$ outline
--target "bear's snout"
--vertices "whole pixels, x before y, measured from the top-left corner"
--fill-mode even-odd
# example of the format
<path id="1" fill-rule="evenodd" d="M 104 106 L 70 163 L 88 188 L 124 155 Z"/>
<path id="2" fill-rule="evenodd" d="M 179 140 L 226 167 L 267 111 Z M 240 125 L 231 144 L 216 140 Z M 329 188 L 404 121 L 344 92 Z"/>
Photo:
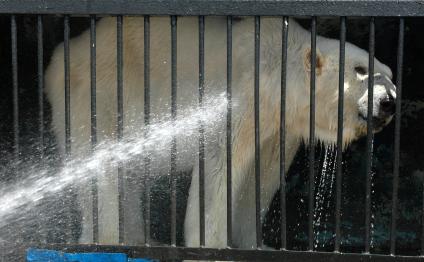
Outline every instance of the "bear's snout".
<path id="1" fill-rule="evenodd" d="M 373 96 L 373 105 L 372 114 L 374 133 L 379 131 L 390 122 L 396 110 L 396 88 L 388 76 L 380 74 L 376 74 L 374 79 Z M 360 124 L 364 125 L 368 118 L 368 93 L 367 88 L 368 87 L 364 86 L 365 91 L 359 100 L 359 118 L 362 120 Z"/>
<path id="2" fill-rule="evenodd" d="M 394 96 L 389 95 L 388 98 L 384 99 L 383 98 L 380 102 L 379 110 L 380 108 L 380 114 L 384 116 L 390 116 L 394 114 L 396 109 L 396 105 L 395 100 L 393 97 Z"/>
<path id="3" fill-rule="evenodd" d="M 376 83 L 374 87 L 375 94 L 374 99 L 375 100 L 374 105 L 377 106 L 377 110 L 373 112 L 373 117 L 377 117 L 383 123 L 382 127 L 389 123 L 396 110 L 396 87 L 387 76 L 380 76 L 376 79 Z"/>
<path id="4" fill-rule="evenodd" d="M 377 116 L 373 115 L 374 130 L 377 132 L 379 131 L 387 125 L 391 120 L 396 110 L 396 107 L 395 98 L 388 92 L 386 97 L 382 98 L 379 103 Z"/>

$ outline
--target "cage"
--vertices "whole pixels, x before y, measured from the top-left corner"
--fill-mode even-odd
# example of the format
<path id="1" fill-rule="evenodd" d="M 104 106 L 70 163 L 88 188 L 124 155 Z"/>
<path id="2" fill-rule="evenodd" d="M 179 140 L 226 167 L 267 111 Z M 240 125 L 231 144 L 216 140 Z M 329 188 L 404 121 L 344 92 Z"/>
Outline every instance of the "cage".
<path id="1" fill-rule="evenodd" d="M 123 253 L 126 257 L 168 260 L 198 260 L 415 261 L 422 260 L 422 168 L 420 148 L 422 93 L 419 87 L 422 51 L 419 33 L 424 7 L 420 1 L 201 1 L 33 1 L 4 1 L 0 4 L 2 39 L 2 125 L 1 147 L 2 193 L 0 234 L 3 261 L 23 261 L 28 248 L 48 249 L 70 253 Z M 373 117 L 363 117 L 363 138 L 344 149 L 349 124 L 344 115 L 352 105 L 346 95 L 352 68 L 359 76 L 364 95 L 362 115 L 373 115 L 374 99 L 381 85 L 386 87 L 390 103 L 377 105 L 395 113 L 390 124 Z M 306 103 L 304 124 L 296 132 L 304 134 L 295 156 L 290 147 L 292 130 L 285 124 L 292 119 L 294 72 L 304 73 L 297 96 Z M 332 140 L 322 135 L 319 121 L 332 115 Z M 323 96 L 323 75 L 331 74 L 334 97 Z M 303 71 L 297 71 L 292 52 L 301 48 Z M 307 32 L 301 44 L 293 39 L 294 30 Z M 382 62 L 394 71 L 393 80 L 381 76 L 388 72 Z M 368 51 L 354 53 L 348 41 Z M 242 161 L 249 161 L 252 169 L 242 172 Z M 239 141 L 241 129 L 249 133 L 247 140 Z M 238 190 L 244 181 L 251 181 L 247 191 Z M 393 81 L 396 87 L 392 95 L 387 81 Z M 375 127 L 387 125 L 382 131 L 374 135 Z M 211 178 L 218 177 L 221 184 L 214 186 Z M 361 67 L 350 62 L 361 57 Z M 241 110 L 247 110 L 247 117 L 240 117 Z M 269 156 L 276 156 L 270 169 Z M 337 39 L 325 41 L 320 35 Z M 330 61 L 336 67 L 324 68 Z M 136 43 L 138 48 L 131 49 L 130 43 Z M 248 122 L 244 130 L 238 126 Z M 166 90 L 166 98 L 159 90 Z"/>

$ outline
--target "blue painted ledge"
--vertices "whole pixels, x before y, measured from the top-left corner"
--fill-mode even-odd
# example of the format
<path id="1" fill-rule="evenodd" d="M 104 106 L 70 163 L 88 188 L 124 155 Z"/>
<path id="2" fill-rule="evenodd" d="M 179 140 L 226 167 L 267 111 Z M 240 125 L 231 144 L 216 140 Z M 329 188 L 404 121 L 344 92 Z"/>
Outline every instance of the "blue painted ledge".
<path id="1" fill-rule="evenodd" d="M 117 253 L 66 253 L 52 250 L 38 249 L 28 249 L 26 259 L 27 262 L 154 262 L 157 260 L 145 259 L 138 259 L 128 258 L 127 254 Z"/>

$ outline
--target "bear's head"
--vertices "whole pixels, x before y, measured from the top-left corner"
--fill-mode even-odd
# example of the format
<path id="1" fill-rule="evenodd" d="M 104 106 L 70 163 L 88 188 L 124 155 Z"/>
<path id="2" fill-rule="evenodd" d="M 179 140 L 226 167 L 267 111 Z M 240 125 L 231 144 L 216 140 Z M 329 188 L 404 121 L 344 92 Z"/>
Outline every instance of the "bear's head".
<path id="1" fill-rule="evenodd" d="M 345 52 L 344 95 L 343 128 L 343 141 L 345 145 L 367 133 L 367 119 L 372 117 L 373 127 L 373 132 L 378 132 L 390 122 L 395 111 L 396 88 L 392 81 L 392 73 L 389 67 L 374 59 L 374 75 L 372 111 L 372 115 L 368 115 L 368 105 L 369 61 L 369 53 L 349 43 L 346 43 Z M 340 41 L 318 37 L 317 42 L 316 71 L 316 125 L 316 137 L 321 140 L 327 143 L 336 143 L 337 138 L 338 106 L 339 74 L 339 49 Z M 309 89 L 310 73 L 311 65 L 310 61 L 311 53 L 310 45 L 305 45 L 303 49 L 303 57 L 305 72 L 307 74 L 305 86 Z M 308 105 L 305 111 L 309 111 L 309 102 Z M 305 133 L 306 139 L 309 135 Z"/>

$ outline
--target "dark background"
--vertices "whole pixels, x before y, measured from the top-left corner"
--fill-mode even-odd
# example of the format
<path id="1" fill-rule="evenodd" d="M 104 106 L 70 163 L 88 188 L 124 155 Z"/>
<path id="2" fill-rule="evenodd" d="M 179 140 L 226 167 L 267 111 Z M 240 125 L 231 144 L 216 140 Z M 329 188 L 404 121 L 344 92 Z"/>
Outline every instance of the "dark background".
<path id="1" fill-rule="evenodd" d="M 424 38 L 420 31 L 423 27 L 424 19 L 406 19 L 401 138 L 399 205 L 399 213 L 397 243 L 397 254 L 417 255 L 420 249 L 424 164 L 424 141 L 422 137 L 424 126 L 424 91 L 421 78 L 424 74 Z M 39 162 L 36 157 L 40 151 L 38 141 L 37 58 L 36 17 L 32 16 L 17 17 L 18 35 L 19 90 L 19 121 L 21 152 L 20 157 L 24 165 Z M 75 206 L 75 193 L 70 189 L 67 194 L 63 194 L 54 200 L 46 200 L 40 204 L 40 208 L 27 214 L 25 220 L 17 220 L 6 228 L 0 229 L 0 236 L 10 243 L 34 241 L 62 243 L 70 239 L 77 240 L 80 230 L 79 225 L 80 215 Z M 351 145 L 343 156 L 342 251 L 360 252 L 364 249 L 365 193 L 365 138 Z M 391 214 L 394 126 L 393 122 L 376 136 L 374 144 L 372 211 L 373 216 L 372 253 L 388 253 L 389 245 L 389 231 Z M 10 37 L 10 16 L 0 16 L 0 165 L 0 176 L 5 185 L 19 179 L 19 174 L 11 169 L 13 135 L 12 84 Z M 307 211 L 308 207 L 307 184 L 308 180 L 307 149 L 302 147 L 293 163 L 288 176 L 288 249 L 307 250 Z M 152 235 L 155 240 L 169 243 L 169 195 L 167 191 L 169 185 L 165 179 L 156 184 L 152 189 Z M 376 23 L 376 57 L 391 68 L 396 76 L 396 63 L 398 20 L 387 18 L 377 18 Z M 321 186 L 326 194 L 322 202 L 325 207 L 321 215 L 323 223 L 315 228 L 319 236 L 316 249 L 332 251 L 333 247 L 335 190 L 330 190 L 331 184 L 328 180 Z M 54 46 L 63 41 L 63 18 L 56 16 L 45 16 L 44 21 L 44 65 L 47 66 Z M 280 232 L 279 194 L 277 194 L 267 215 L 264 227 L 264 235 L 265 243 L 278 248 Z M 347 28 L 347 40 L 365 49 L 368 49 L 368 19 L 348 19 Z M 45 144 L 42 149 L 45 154 L 50 156 L 46 161 L 53 167 L 60 166 L 53 135 L 49 132 L 50 118 L 50 108 L 47 101 L 44 105 L 45 120 L 44 125 Z M 178 201 L 178 224 L 182 226 L 185 210 L 185 201 L 190 180 L 189 176 L 179 176 Z M 318 33 L 329 37 L 338 38 L 339 30 L 337 19 L 318 19 Z M 88 27 L 90 21 L 86 18 L 71 18 L 71 36 L 77 35 Z M 325 152 L 324 147 L 318 146 L 317 150 L 316 177 L 316 186 L 318 189 Z M 302 18 L 301 23 L 307 28 L 310 21 Z M 179 227 L 179 238 L 182 245 L 182 227 Z M 54 209 L 58 204 L 69 208 Z M 328 163 L 333 163 L 335 159 L 330 157 Z"/>

